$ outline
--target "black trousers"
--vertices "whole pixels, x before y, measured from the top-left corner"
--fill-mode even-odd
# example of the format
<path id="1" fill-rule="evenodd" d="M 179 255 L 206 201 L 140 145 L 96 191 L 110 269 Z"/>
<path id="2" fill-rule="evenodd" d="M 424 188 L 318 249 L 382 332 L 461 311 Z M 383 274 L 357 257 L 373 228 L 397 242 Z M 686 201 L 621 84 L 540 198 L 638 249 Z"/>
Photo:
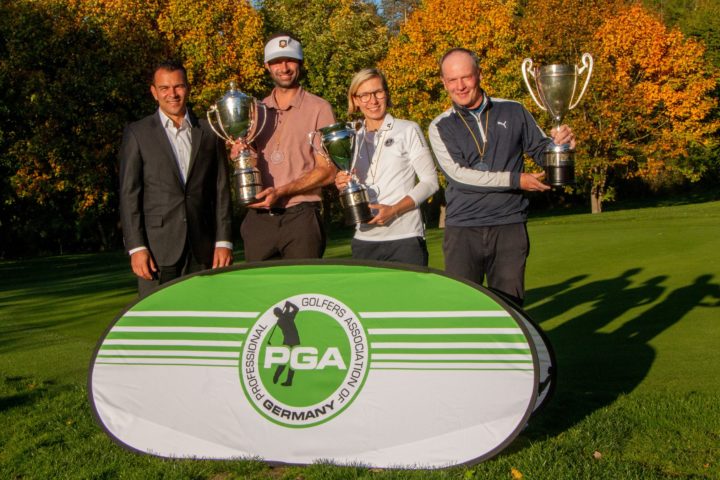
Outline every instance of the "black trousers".
<path id="1" fill-rule="evenodd" d="M 241 235 L 243 240 L 246 260 L 250 262 L 274 259 L 298 259 L 321 258 L 325 249 L 326 239 L 318 204 L 311 202 L 307 202 L 285 209 L 260 210 L 249 208 L 241 227 Z"/>
<path id="2" fill-rule="evenodd" d="M 529 253 L 529 239 L 525 222 L 516 224 L 481 227 L 446 227 L 443 244 L 445 260 L 445 268 L 447 272 L 480 284 L 487 278 L 487 287 L 503 294 L 519 305 L 524 303 L 524 277 L 527 257 Z"/>
<path id="3" fill-rule="evenodd" d="M 138 290 L 140 298 L 144 298 L 153 292 L 161 285 L 179 277 L 207 269 L 212 265 L 205 265 L 198 261 L 193 254 L 187 243 L 186 244 L 183 253 L 176 264 L 167 266 L 157 265 L 158 270 L 154 275 L 153 280 L 147 280 L 138 277 Z"/>
<path id="4" fill-rule="evenodd" d="M 412 237 L 398 240 L 380 241 L 366 241 L 355 239 L 351 241 L 352 257 L 355 259 L 374 260 L 379 261 L 398 262 L 423 266 L 428 266 L 428 254 L 425 239 L 421 237 Z"/>

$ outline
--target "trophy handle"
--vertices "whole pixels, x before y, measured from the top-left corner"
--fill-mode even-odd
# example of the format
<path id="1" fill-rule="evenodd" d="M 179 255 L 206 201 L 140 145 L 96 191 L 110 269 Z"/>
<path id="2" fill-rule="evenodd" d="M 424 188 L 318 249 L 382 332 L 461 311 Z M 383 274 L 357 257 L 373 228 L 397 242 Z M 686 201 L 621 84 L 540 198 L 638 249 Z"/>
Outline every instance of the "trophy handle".
<path id="1" fill-rule="evenodd" d="M 247 132 L 249 132 L 245 141 L 249 144 L 255 140 L 263 130 L 265 126 L 267 118 L 267 110 L 265 104 L 258 102 L 255 98 L 251 103 L 251 110 L 250 114 L 251 120 L 251 125 Z M 258 111 L 262 111 L 262 121 L 259 127 L 257 128 Z"/>
<path id="2" fill-rule="evenodd" d="M 214 114 L 216 118 L 219 114 L 217 110 L 217 105 L 213 105 L 207 112 L 207 117 L 210 127 L 215 134 L 216 135 L 224 140 L 229 140 L 226 133 L 219 121 L 218 123 L 218 127 L 223 133 L 219 132 L 217 128 L 215 128 L 215 122 L 213 122 L 213 117 L 210 115 Z"/>
<path id="3" fill-rule="evenodd" d="M 321 148 L 316 147 L 315 137 L 321 133 L 318 131 L 313 131 L 308 134 L 308 141 L 314 154 L 320 155 L 330 162 L 330 158 L 328 153 L 326 152 L 324 147 L 322 145 L 322 141 L 320 144 Z"/>
<path id="4" fill-rule="evenodd" d="M 578 70 L 577 74 L 580 75 L 587 69 L 587 73 L 585 82 L 581 91 L 576 101 L 570 105 L 569 110 L 575 108 L 582 98 L 588 86 L 592 72 L 594 63 L 592 56 L 588 53 L 584 53 L 581 59 L 583 67 Z"/>
<path id="5" fill-rule="evenodd" d="M 543 111 L 547 111 L 547 108 L 540 102 L 536 96 L 532 87 L 528 79 L 528 72 L 535 78 L 535 74 L 532 69 L 533 61 L 529 58 L 525 58 L 521 66 L 521 69 L 524 80 L 532 99 Z"/>
<path id="6" fill-rule="evenodd" d="M 219 113 L 216 105 L 212 105 L 207 112 L 207 116 L 209 124 L 214 133 L 219 137 L 224 139 L 227 141 L 233 141 L 231 137 L 227 134 L 222 126 L 222 123 L 219 119 Z M 211 116 L 213 113 L 217 121 L 217 128 Z"/>

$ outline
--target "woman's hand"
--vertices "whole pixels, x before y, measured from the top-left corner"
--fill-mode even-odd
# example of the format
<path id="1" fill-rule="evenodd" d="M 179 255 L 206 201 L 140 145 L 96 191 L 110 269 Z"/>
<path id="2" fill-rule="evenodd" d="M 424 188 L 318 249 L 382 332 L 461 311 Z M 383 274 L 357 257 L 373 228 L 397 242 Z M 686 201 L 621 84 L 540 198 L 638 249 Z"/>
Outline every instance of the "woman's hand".
<path id="1" fill-rule="evenodd" d="M 369 206 L 371 210 L 377 210 L 377 212 L 373 218 L 367 223 L 373 225 L 387 225 L 391 223 L 398 217 L 398 212 L 395 206 L 391 206 L 382 204 L 370 204 Z"/>

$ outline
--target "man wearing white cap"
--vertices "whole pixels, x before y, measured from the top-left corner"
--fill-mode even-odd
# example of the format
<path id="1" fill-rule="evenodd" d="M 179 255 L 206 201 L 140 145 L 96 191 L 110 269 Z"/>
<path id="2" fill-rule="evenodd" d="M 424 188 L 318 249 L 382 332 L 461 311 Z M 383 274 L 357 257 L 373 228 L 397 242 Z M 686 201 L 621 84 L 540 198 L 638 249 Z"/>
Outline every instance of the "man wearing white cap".
<path id="1" fill-rule="evenodd" d="M 271 259 L 321 258 L 325 248 L 325 235 L 320 214 L 321 187 L 333 182 L 336 172 L 334 165 L 323 157 L 314 154 L 307 140 L 310 132 L 335 123 L 330 103 L 306 91 L 298 84 L 303 58 L 302 48 L 298 40 L 287 34 L 277 34 L 267 41 L 264 52 L 265 65 L 275 85 L 274 89 L 263 101 L 268 108 L 268 125 L 255 141 L 264 190 L 256 195 L 260 202 L 251 205 L 241 227 L 246 261 L 259 261 Z"/>

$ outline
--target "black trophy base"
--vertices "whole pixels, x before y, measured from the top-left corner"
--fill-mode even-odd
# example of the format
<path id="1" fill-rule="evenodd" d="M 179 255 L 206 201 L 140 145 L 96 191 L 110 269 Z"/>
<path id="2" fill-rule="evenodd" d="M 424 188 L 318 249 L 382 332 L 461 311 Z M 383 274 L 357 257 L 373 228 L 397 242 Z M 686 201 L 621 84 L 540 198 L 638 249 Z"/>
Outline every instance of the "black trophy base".
<path id="1" fill-rule="evenodd" d="M 575 174 L 574 151 L 570 150 L 564 151 L 548 151 L 544 152 L 544 160 L 545 182 L 551 186 L 563 186 L 575 184 Z"/>
<path id="2" fill-rule="evenodd" d="M 349 226 L 369 222 L 373 217 L 368 202 L 364 202 L 344 207 L 344 212 L 345 224 Z"/>
<path id="3" fill-rule="evenodd" d="M 340 202 L 344 211 L 345 225 L 354 225 L 367 222 L 373 218 L 369 205 L 369 199 L 366 187 L 356 184 L 351 187 L 340 193 Z"/>

